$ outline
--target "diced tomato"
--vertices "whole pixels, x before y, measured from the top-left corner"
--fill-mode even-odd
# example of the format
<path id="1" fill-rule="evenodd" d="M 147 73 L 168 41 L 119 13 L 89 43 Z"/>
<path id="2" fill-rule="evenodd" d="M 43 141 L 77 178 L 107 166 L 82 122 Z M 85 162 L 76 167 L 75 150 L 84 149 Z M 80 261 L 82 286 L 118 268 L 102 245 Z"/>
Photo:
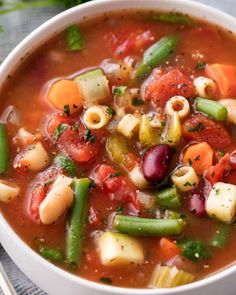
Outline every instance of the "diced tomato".
<path id="1" fill-rule="evenodd" d="M 125 159 L 124 164 L 125 168 L 129 171 L 131 171 L 134 167 L 139 165 L 140 161 L 140 160 L 135 154 L 130 152 L 130 154 L 129 152 L 126 156 L 125 154 Z"/>
<path id="2" fill-rule="evenodd" d="M 206 142 L 214 148 L 219 149 L 221 149 L 230 145 L 231 143 L 231 139 L 228 132 L 224 126 L 222 124 L 215 121 L 201 114 L 195 114 L 192 116 L 184 122 L 183 127 L 183 136 L 188 139 L 194 140 L 198 142 L 201 142 L 205 141 Z"/>
<path id="3" fill-rule="evenodd" d="M 100 223 L 99 213 L 98 210 L 96 210 L 91 206 L 89 210 L 89 214 L 88 219 L 89 223 L 92 225 L 98 226 Z"/>
<path id="4" fill-rule="evenodd" d="M 136 30 L 129 32 L 131 33 L 123 32 L 111 32 L 105 36 L 105 40 L 111 49 L 113 53 L 115 58 L 117 58 L 121 59 L 129 55 L 132 55 L 138 53 L 142 50 L 147 48 L 148 46 L 152 44 L 155 39 L 153 32 L 149 30 L 140 29 L 136 29 Z M 129 36 L 125 39 L 124 40 L 124 36 Z"/>
<path id="5" fill-rule="evenodd" d="M 160 74 L 159 72 L 154 73 L 145 84 L 145 99 L 153 101 L 157 107 L 164 107 L 168 99 L 172 97 L 178 95 L 186 97 L 184 98 L 189 98 L 193 97 L 195 90 L 192 82 L 189 76 L 185 75 L 180 69 L 175 68 L 164 74 Z"/>
<path id="6" fill-rule="evenodd" d="M 166 262 L 170 259 L 178 255 L 180 255 L 180 250 L 178 246 L 172 241 L 169 239 L 165 238 L 161 238 L 161 239 L 159 242 L 157 251 L 160 252 L 157 254 L 159 255 L 162 262 Z"/>
<path id="7" fill-rule="evenodd" d="M 58 139 L 57 142 L 59 149 L 69 156 L 74 160 L 80 163 L 85 163 L 90 161 L 94 159 L 101 151 L 103 146 L 104 141 L 104 131 L 91 131 L 85 128 L 85 127 L 81 121 L 76 120 L 72 118 L 67 118 L 63 115 L 59 114 L 54 114 L 50 120 L 48 126 L 48 131 L 52 138 L 54 131 L 60 124 L 67 124 L 67 126 Z"/>
<path id="8" fill-rule="evenodd" d="M 39 223 L 40 223 L 39 210 L 39 206 L 46 196 L 47 189 L 45 185 L 42 183 L 37 183 L 31 192 L 29 196 L 29 209 L 28 211 L 31 218 L 34 222 Z"/>
<path id="9" fill-rule="evenodd" d="M 99 166 L 96 172 L 96 179 L 99 186 L 101 187 L 110 194 L 110 198 L 113 200 L 120 201 L 126 203 L 131 203 L 137 209 L 135 210 L 139 210 L 141 209 L 140 204 L 137 197 L 135 187 L 129 181 L 126 177 L 118 175 L 117 174 L 115 170 L 111 166 L 103 164 L 103 165 Z"/>
<path id="10" fill-rule="evenodd" d="M 205 175 L 205 179 L 209 181 L 210 182 L 212 186 L 217 182 L 222 181 L 224 176 L 230 169 L 230 156 L 228 153 L 223 157 L 222 157 L 216 165 L 212 166 L 206 171 Z"/>

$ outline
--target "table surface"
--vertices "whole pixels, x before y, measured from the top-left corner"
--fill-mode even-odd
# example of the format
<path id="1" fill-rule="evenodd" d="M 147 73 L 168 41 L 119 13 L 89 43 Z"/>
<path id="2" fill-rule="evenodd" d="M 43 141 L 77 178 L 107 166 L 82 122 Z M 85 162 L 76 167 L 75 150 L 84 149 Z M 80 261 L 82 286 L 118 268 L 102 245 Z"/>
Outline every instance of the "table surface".
<path id="1" fill-rule="evenodd" d="M 49 8 L 40 8 L 24 11 L 11 13 L 7 15 L 0 17 L 0 23 L 4 28 L 4 33 L 1 34 L 0 39 L 0 61 L 3 61 L 4 59 L 15 46 L 25 37 L 37 27 L 44 22 L 60 12 L 63 9 L 58 7 L 51 7 Z M 18 295 L 46 295 L 46 293 L 42 291 L 29 280 L 16 266 L 11 260 L 0 245 L 0 259 L 12 283 L 15 288 Z M 236 0 L 194 0 L 196 1 L 216 7 L 235 16 L 236 16 Z M 234 290 L 225 290 L 224 295 L 232 295 L 236 292 L 230 293 Z M 0 295 L 3 295 L 1 289 L 0 290 Z"/>

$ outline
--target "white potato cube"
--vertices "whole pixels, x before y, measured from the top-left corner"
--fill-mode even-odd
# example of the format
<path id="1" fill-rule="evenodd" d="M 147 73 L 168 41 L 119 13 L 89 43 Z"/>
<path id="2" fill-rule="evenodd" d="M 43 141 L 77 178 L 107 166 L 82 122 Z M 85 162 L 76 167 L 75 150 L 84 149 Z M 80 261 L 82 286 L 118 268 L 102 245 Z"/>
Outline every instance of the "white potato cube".
<path id="1" fill-rule="evenodd" d="M 214 217 L 226 223 L 231 223 L 234 219 L 236 211 L 236 185 L 221 182 L 217 182 L 213 187 L 210 193 L 206 203 L 206 209 L 207 213 L 209 216 Z"/>
<path id="2" fill-rule="evenodd" d="M 135 186 L 140 189 L 144 189 L 148 187 L 149 185 L 148 181 L 145 178 L 139 166 L 135 166 L 129 173 L 129 177 Z"/>
<path id="3" fill-rule="evenodd" d="M 18 186 L 11 182 L 8 182 L 4 180 L 0 180 L 0 201 L 5 202 L 5 203 L 9 202 L 13 200 L 17 197 L 18 197 L 20 192 L 20 188 Z"/>
<path id="4" fill-rule="evenodd" d="M 30 146 L 23 156 L 20 160 L 20 164 L 29 167 L 27 168 L 33 171 L 39 171 L 45 168 L 49 163 L 49 158 L 48 154 L 46 150 L 43 146 L 41 142 L 37 142 L 36 144 Z"/>
<path id="5" fill-rule="evenodd" d="M 125 137 L 130 138 L 134 135 L 134 133 L 138 128 L 139 123 L 140 121 L 138 118 L 131 114 L 128 114 L 124 116 L 120 121 L 117 128 L 118 132 L 119 132 L 125 136 Z"/>
<path id="6" fill-rule="evenodd" d="M 134 263 L 138 264 L 144 262 L 144 255 L 142 247 L 136 239 L 123 234 L 112 232 L 103 232 L 98 238 L 98 246 L 101 260 L 103 264 L 111 266 L 127 264 Z"/>

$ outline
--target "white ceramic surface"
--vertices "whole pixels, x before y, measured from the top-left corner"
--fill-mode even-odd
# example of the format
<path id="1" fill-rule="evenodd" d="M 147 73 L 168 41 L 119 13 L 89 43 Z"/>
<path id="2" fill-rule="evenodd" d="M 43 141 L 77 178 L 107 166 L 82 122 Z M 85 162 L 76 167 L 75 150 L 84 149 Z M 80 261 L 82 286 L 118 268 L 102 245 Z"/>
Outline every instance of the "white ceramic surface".
<path id="1" fill-rule="evenodd" d="M 51 264 L 42 258 L 28 247 L 15 233 L 0 213 L 0 241 L 10 256 L 25 274 L 40 287 L 51 295 L 89 295 L 122 294 L 143 295 L 152 294 L 160 295 L 164 294 L 201 295 L 213 295 L 231 294 L 230 289 L 235 295 L 236 279 L 236 265 L 203 280 L 173 289 L 161 289 L 157 290 L 143 289 L 133 289 L 113 287 L 99 284 L 80 278 L 64 271 Z M 217 10 L 198 3 L 187 0 L 97 0 L 71 9 L 64 12 L 42 25 L 17 46 L 0 67 L 0 86 L 8 76 L 22 61 L 22 59 L 56 33 L 61 31 L 70 25 L 79 22 L 85 18 L 91 18 L 95 15 L 105 13 L 109 14 L 110 11 L 125 9 L 148 9 L 169 11 L 174 9 L 180 12 L 187 13 L 196 17 L 208 20 L 236 33 L 236 19 L 224 13 Z"/>

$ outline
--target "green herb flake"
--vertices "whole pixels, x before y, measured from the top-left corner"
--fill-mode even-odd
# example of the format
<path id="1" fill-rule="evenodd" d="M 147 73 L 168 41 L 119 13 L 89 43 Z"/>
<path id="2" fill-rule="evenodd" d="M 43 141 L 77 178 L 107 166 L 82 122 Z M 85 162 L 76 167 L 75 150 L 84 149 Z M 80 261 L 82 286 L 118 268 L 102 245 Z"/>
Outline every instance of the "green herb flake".
<path id="1" fill-rule="evenodd" d="M 190 166 L 192 165 L 192 161 L 189 157 L 188 162 Z"/>
<path id="2" fill-rule="evenodd" d="M 203 130 L 205 128 L 203 124 L 200 122 L 195 126 L 193 127 L 189 127 L 187 130 L 190 132 L 195 132 Z"/>
<path id="3" fill-rule="evenodd" d="M 225 153 L 224 151 L 220 151 L 219 149 L 218 153 L 220 157 L 224 157 Z"/>
<path id="4" fill-rule="evenodd" d="M 107 107 L 106 112 L 107 114 L 113 117 L 116 115 L 116 111 L 110 107 Z"/>
<path id="5" fill-rule="evenodd" d="M 181 250 L 181 254 L 185 257 L 194 262 L 197 262 L 208 258 L 209 256 L 209 254 L 206 248 L 204 243 L 202 241 L 194 240 L 181 240 L 183 241 L 179 241 L 178 244 Z"/>
<path id="6" fill-rule="evenodd" d="M 93 135 L 90 129 L 86 129 L 84 135 L 83 139 L 92 143 L 93 143 L 95 142 L 97 138 L 96 139 L 96 135 Z"/>
<path id="7" fill-rule="evenodd" d="M 220 188 L 216 189 L 215 190 L 215 194 L 218 196 L 220 193 Z"/>
<path id="8" fill-rule="evenodd" d="M 101 277 L 100 280 L 102 283 L 107 284 L 112 284 L 112 280 L 110 278 L 106 277 Z"/>
<path id="9" fill-rule="evenodd" d="M 117 206 L 116 209 L 117 214 L 123 214 L 124 212 L 124 206 L 121 204 Z"/>
<path id="10" fill-rule="evenodd" d="M 58 155 L 55 159 L 54 161 L 56 165 L 57 166 L 63 168 L 70 177 L 75 177 L 77 173 L 77 169 L 75 164 L 72 160 L 67 157 L 63 155 Z"/>
<path id="11" fill-rule="evenodd" d="M 120 172 L 116 172 L 118 173 L 111 173 L 109 176 L 109 178 L 112 178 L 117 177 L 122 175 L 122 173 Z"/>
<path id="12" fill-rule="evenodd" d="M 83 37 L 82 35 L 79 27 L 75 25 L 69 27 L 66 32 L 67 36 L 68 49 L 71 51 L 78 51 L 82 50 L 84 46 L 84 42 Z"/>
<path id="13" fill-rule="evenodd" d="M 127 86 L 117 86 L 119 87 L 115 87 L 113 90 L 113 95 L 117 95 L 120 96 L 124 95 L 127 88 Z"/>
<path id="14" fill-rule="evenodd" d="M 205 70 L 206 66 L 206 62 L 202 61 L 200 61 L 200 63 L 199 61 L 195 67 L 196 69 L 201 70 Z"/>
<path id="15" fill-rule="evenodd" d="M 192 187 L 194 185 L 192 184 L 191 183 L 187 181 L 187 182 L 184 183 L 185 188 L 186 187 L 188 186 Z"/>
<path id="16" fill-rule="evenodd" d="M 60 137 L 66 129 L 68 125 L 66 124 L 62 124 L 58 125 L 54 130 L 53 135 L 55 141 L 58 141 Z"/>
<path id="17" fill-rule="evenodd" d="M 64 113 L 68 116 L 70 116 L 70 110 L 69 105 L 64 105 Z"/>
<path id="18" fill-rule="evenodd" d="M 194 160 L 195 161 L 199 161 L 200 159 L 200 155 L 199 155 L 195 157 Z"/>
<path id="19" fill-rule="evenodd" d="M 145 104 L 145 102 L 140 98 L 133 98 L 132 103 L 133 106 L 141 106 Z"/>

